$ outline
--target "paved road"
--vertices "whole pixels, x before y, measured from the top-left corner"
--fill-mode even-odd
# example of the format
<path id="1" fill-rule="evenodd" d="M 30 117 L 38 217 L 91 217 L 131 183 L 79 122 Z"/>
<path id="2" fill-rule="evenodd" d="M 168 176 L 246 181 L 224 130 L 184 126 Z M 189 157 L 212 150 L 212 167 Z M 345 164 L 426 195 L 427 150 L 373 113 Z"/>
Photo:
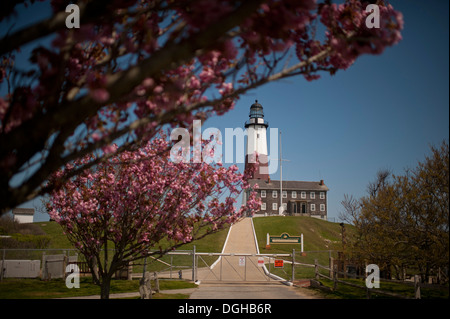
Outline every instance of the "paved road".
<path id="1" fill-rule="evenodd" d="M 264 273 L 263 269 L 257 266 L 257 257 L 244 257 L 244 264 L 238 260 L 241 257 L 233 256 L 222 257 L 212 270 L 204 269 L 196 274 L 201 283 L 198 288 L 190 296 L 191 299 L 288 299 L 311 298 L 306 295 L 299 293 L 300 290 L 269 279 Z M 224 253 L 247 254 L 253 254 L 257 253 L 256 243 L 254 237 L 251 218 L 245 218 L 232 226 L 226 245 L 224 249 Z"/>
<path id="2" fill-rule="evenodd" d="M 197 273 L 197 278 L 203 283 L 211 281 L 237 282 L 248 281 L 259 281 L 266 282 L 268 278 L 261 267 L 257 267 L 257 257 L 243 256 L 222 256 L 211 271 L 203 269 Z M 256 254 L 257 250 L 252 228 L 252 222 L 251 218 L 246 218 L 232 226 L 223 253 L 246 254 Z"/>
<path id="3" fill-rule="evenodd" d="M 215 283 L 213 284 L 202 284 L 190 295 L 190 299 L 307 299 L 312 298 L 305 294 L 302 294 L 300 289 L 284 285 L 280 283 L 260 284 L 251 283 L 247 284 L 239 283 Z"/>

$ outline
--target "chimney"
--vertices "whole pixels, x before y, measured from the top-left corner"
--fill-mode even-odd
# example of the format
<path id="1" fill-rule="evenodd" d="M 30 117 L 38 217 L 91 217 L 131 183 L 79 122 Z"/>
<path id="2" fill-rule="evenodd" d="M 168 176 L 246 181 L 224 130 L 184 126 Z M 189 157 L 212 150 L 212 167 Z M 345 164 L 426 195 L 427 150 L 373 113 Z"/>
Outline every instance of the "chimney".
<path id="1" fill-rule="evenodd" d="M 268 176 L 267 183 L 270 183 L 270 176 Z"/>
<path id="2" fill-rule="evenodd" d="M 324 185 L 324 180 L 320 180 L 319 185 L 322 186 Z"/>

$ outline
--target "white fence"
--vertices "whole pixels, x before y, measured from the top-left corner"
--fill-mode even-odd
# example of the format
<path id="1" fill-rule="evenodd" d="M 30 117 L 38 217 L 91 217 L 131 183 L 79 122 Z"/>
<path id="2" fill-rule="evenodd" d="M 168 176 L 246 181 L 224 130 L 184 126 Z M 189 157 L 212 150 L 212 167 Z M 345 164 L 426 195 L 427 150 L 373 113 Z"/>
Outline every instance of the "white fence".
<path id="1" fill-rule="evenodd" d="M 64 278 L 66 266 L 70 263 L 76 263 L 78 260 L 78 255 L 75 250 L 64 250 L 21 249 L 1 249 L 0 270 L 0 281 L 4 278 L 41 278 L 47 280 L 47 279 Z"/>

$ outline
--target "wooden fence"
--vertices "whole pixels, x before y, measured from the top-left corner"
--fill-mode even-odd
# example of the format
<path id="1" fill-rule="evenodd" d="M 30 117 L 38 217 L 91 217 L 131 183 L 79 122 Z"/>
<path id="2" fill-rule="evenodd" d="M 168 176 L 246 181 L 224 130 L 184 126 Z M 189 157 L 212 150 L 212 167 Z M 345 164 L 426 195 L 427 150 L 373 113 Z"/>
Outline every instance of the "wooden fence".
<path id="1" fill-rule="evenodd" d="M 409 285 L 414 286 L 414 298 L 409 296 L 391 292 L 377 288 L 369 288 L 365 285 L 361 285 L 351 282 L 339 279 L 339 275 L 347 277 L 356 278 L 361 278 L 366 279 L 366 276 L 360 276 L 343 272 L 337 271 L 337 265 L 334 265 L 333 270 L 329 267 L 323 266 L 319 264 L 317 258 L 314 263 L 315 273 L 315 278 L 317 282 L 321 278 L 325 278 L 333 282 L 333 286 L 331 289 L 333 292 L 337 290 L 339 284 L 347 285 L 356 288 L 362 289 L 366 291 L 366 296 L 369 300 L 372 294 L 383 295 L 396 298 L 407 299 L 420 299 L 421 295 L 420 288 L 443 289 L 447 289 L 448 291 L 448 286 L 436 285 L 425 284 L 420 282 L 420 278 L 417 274 L 414 278 L 414 282 L 401 281 L 384 279 L 380 278 L 379 281 L 397 283 L 404 285 Z M 329 273 L 328 276 L 324 274 L 320 273 L 319 269 L 323 269 Z M 324 288 L 324 286 L 319 286 L 315 285 L 315 287 L 320 288 Z"/>

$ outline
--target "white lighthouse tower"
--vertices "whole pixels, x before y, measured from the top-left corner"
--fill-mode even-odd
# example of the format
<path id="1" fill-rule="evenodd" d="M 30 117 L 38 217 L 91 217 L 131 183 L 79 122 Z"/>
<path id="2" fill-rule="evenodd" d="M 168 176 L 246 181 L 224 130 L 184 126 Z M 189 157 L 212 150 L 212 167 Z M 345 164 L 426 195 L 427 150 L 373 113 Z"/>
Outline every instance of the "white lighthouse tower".
<path id="1" fill-rule="evenodd" d="M 256 100 L 254 104 L 251 105 L 250 109 L 249 120 L 245 123 L 245 127 L 247 130 L 247 142 L 245 166 L 245 170 L 251 165 L 259 164 L 258 167 L 253 174 L 252 179 L 258 179 L 267 180 L 269 179 L 268 164 L 267 137 L 267 128 L 269 124 L 264 118 L 263 108 L 261 104 Z"/>

